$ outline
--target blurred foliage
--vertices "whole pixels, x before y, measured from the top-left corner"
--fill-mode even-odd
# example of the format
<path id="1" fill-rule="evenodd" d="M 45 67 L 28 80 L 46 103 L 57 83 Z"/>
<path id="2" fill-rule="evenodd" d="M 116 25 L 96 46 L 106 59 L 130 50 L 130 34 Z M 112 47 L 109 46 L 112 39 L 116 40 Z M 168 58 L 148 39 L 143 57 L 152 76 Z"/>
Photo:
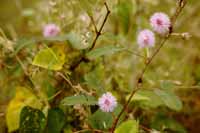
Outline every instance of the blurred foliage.
<path id="1" fill-rule="evenodd" d="M 93 50 L 88 53 L 86 53 L 95 37 L 95 32 L 94 27 L 89 16 L 93 16 L 94 21 L 99 29 L 106 13 L 103 0 L 5 0 L 1 0 L 0 9 L 0 122 L 0 132 L 4 133 L 9 132 L 24 132 L 29 128 L 38 128 L 38 130 L 57 133 L 62 131 L 68 133 L 90 128 L 101 129 L 106 131 L 110 128 L 113 121 L 113 114 L 101 112 L 96 105 L 96 100 L 103 92 L 108 91 L 112 92 L 117 98 L 119 103 L 123 105 L 133 88 L 139 72 L 144 66 L 144 59 L 137 56 L 132 53 L 139 53 L 145 57 L 145 51 L 139 49 L 136 43 L 136 36 L 139 30 L 146 28 L 150 28 L 149 23 L 149 17 L 155 12 L 161 11 L 171 15 L 175 12 L 176 0 L 107 0 L 111 13 L 103 29 L 103 31 Z M 119 125 L 116 132 L 128 130 L 137 130 L 140 124 L 152 129 L 162 132 L 192 133 L 196 133 L 200 132 L 199 122 L 200 120 L 200 104 L 199 100 L 200 92 L 200 47 L 198 43 L 200 39 L 199 29 L 200 25 L 200 2 L 196 0 L 187 0 L 187 5 L 179 17 L 174 28 L 174 33 L 183 33 L 188 32 L 193 37 L 186 39 L 181 36 L 172 36 L 167 42 L 150 66 L 145 74 L 142 89 L 138 91 L 132 100 L 131 105 L 124 115 L 124 119 L 128 120 Z M 54 23 L 60 26 L 62 30 L 60 35 L 53 38 L 46 38 L 42 37 L 42 32 L 43 26 L 48 23 Z M 79 57 L 85 53 L 91 62 L 83 62 L 73 71 L 69 68 L 80 59 Z M 36 127 L 39 125 L 30 125 L 35 121 L 39 121 L 41 127 Z M 114 116 L 119 113 L 121 105 L 115 110 Z M 30 121 L 26 121 L 25 116 L 31 113 Z M 156 47 L 149 50 L 150 55 L 157 48 L 157 44 Z M 157 35 L 156 40 L 158 43 L 162 38 Z M 20 123 L 29 125 L 28 126 L 20 125 Z M 40 118 L 33 116 L 39 114 Z M 63 73 L 64 78 L 58 73 Z M 141 128 L 139 132 L 145 132 Z M 129 123 L 138 123 L 133 125 Z"/>

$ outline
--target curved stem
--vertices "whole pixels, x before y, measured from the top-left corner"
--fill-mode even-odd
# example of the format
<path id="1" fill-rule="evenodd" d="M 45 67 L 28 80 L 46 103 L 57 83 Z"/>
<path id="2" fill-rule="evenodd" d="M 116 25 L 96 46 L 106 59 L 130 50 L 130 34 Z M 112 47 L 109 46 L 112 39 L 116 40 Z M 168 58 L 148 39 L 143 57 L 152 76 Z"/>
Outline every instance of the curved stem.
<path id="1" fill-rule="evenodd" d="M 109 15 L 111 12 L 106 2 L 104 4 L 106 8 L 107 12 L 106 11 L 106 15 L 101 25 L 99 30 L 98 30 L 94 20 L 92 16 L 89 16 L 93 25 L 94 25 L 95 30 L 96 34 L 96 36 L 93 42 L 92 41 L 92 45 L 89 49 L 88 52 L 92 50 L 93 50 L 93 49 L 95 46 L 97 41 L 100 36 L 104 26 L 107 20 Z M 70 68 L 72 70 L 76 69 L 79 65 L 81 62 L 86 62 L 90 61 L 84 56 L 86 55 L 83 54 L 80 59 L 79 59 L 77 63 L 73 64 Z"/>
<path id="2" fill-rule="evenodd" d="M 172 24 L 168 35 L 161 41 L 159 46 L 153 54 L 149 59 L 147 63 L 146 63 L 144 68 L 142 70 L 136 83 L 135 89 L 131 92 L 131 94 L 128 99 L 123 108 L 115 120 L 111 129 L 111 133 L 114 133 L 114 131 L 116 127 L 121 116 L 127 108 L 132 98 L 136 92 L 140 89 L 139 86 L 142 83 L 143 77 L 147 69 L 153 60 L 159 52 L 164 45 L 165 43 L 170 37 L 172 33 L 172 29 L 175 22 L 180 13 L 186 4 L 186 0 L 179 0 L 179 4 L 173 17 L 172 18 Z"/>

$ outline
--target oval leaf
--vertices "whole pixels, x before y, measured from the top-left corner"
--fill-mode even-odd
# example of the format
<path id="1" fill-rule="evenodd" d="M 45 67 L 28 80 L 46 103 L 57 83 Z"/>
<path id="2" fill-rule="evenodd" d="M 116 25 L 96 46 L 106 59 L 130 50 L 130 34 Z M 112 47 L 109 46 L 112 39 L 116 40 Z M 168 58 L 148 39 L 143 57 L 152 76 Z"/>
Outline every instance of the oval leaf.
<path id="1" fill-rule="evenodd" d="M 90 59 L 94 59 L 104 55 L 110 55 L 120 51 L 124 50 L 124 48 L 115 46 L 116 45 L 108 45 L 106 46 L 105 46 L 98 48 L 95 49 L 86 54 L 86 56 Z"/>
<path id="2" fill-rule="evenodd" d="M 156 95 L 154 91 L 152 90 L 140 90 L 136 92 L 131 101 L 134 102 L 138 101 L 141 105 L 141 107 L 145 107 L 143 108 L 148 107 L 155 108 L 159 106 L 164 105 L 164 104 L 161 98 L 159 97 L 161 96 Z M 128 95 L 127 100 L 129 97 Z"/>
<path id="3" fill-rule="evenodd" d="M 102 129 L 107 129 L 111 128 L 114 121 L 114 117 L 117 117 L 122 109 L 123 108 L 122 105 L 119 104 L 116 108 L 113 113 L 102 112 L 100 109 L 96 111 L 96 112 L 89 116 L 88 121 L 89 124 L 92 128 L 97 129 L 104 130 Z M 119 123 L 124 119 L 125 115 L 125 112 L 119 120 Z"/>
<path id="4" fill-rule="evenodd" d="M 160 97 L 165 104 L 165 105 L 171 109 L 178 111 L 180 111 L 182 108 L 182 103 L 178 97 L 172 92 L 170 91 L 166 91 L 157 89 L 154 91 L 159 97 L 160 95 Z"/>
<path id="5" fill-rule="evenodd" d="M 20 124 L 19 133 L 43 133 L 45 127 L 46 121 L 45 116 L 40 110 L 32 108 L 28 106 L 25 106 L 22 110 L 20 116 Z"/>
<path id="6" fill-rule="evenodd" d="M 9 132 L 11 132 L 17 130 L 19 127 L 20 113 L 23 107 L 28 105 L 29 106 L 40 109 L 42 105 L 35 95 L 32 94 L 27 88 L 21 87 L 17 87 L 15 96 L 10 102 L 7 108 L 6 117 L 6 121 L 8 128 Z"/>
<path id="7" fill-rule="evenodd" d="M 119 126 L 115 131 L 114 133 L 138 133 L 139 131 L 139 122 L 135 120 L 129 120 L 125 122 L 124 122 L 120 125 Z"/>
<path id="8" fill-rule="evenodd" d="M 62 105 L 73 105 L 80 104 L 89 105 L 93 105 L 97 104 L 97 101 L 95 97 L 87 95 L 79 95 L 75 96 L 65 97 L 61 102 Z"/>
<path id="9" fill-rule="evenodd" d="M 58 108 L 54 108 L 56 109 L 50 109 L 48 112 L 47 128 L 47 132 L 50 133 L 60 133 L 65 123 L 65 116 L 64 112 L 60 109 Z"/>
<path id="10" fill-rule="evenodd" d="M 40 51 L 35 57 L 32 64 L 40 67 L 52 70 L 58 70 L 62 69 L 62 67 L 65 62 L 64 45 L 55 45 L 55 46 L 51 48 L 47 48 Z"/>

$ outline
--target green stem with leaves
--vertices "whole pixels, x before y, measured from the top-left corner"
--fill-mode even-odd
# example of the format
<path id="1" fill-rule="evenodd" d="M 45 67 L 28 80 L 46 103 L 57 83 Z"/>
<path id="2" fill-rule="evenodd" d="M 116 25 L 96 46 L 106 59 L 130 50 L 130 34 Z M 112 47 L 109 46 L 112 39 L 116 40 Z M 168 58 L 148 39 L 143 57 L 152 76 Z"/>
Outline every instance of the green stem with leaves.
<path id="1" fill-rule="evenodd" d="M 93 40 L 92 45 L 87 52 L 90 52 L 95 47 L 96 43 L 100 36 L 103 29 L 103 27 L 104 27 L 109 15 L 111 12 L 109 8 L 107 3 L 105 2 L 104 4 L 106 8 L 107 12 L 106 11 L 106 15 L 101 25 L 99 30 L 98 30 L 94 20 L 92 16 L 89 16 L 93 25 L 94 25 L 96 35 L 94 41 Z M 77 62 L 70 67 L 70 68 L 72 71 L 76 69 L 80 64 L 82 62 L 86 62 L 90 61 L 85 57 L 85 54 L 83 54 L 78 61 L 79 62 Z"/>
<path id="2" fill-rule="evenodd" d="M 185 6 L 186 4 L 186 0 L 179 0 L 178 2 L 178 6 L 176 10 L 174 15 L 172 16 L 171 20 L 172 24 L 169 30 L 169 32 L 167 36 L 160 42 L 159 46 L 153 54 L 147 61 L 147 63 L 146 63 L 144 68 L 142 69 L 141 73 L 138 77 L 137 81 L 136 82 L 135 89 L 132 90 L 131 94 L 128 99 L 123 108 L 115 120 L 111 129 L 111 133 L 114 133 L 116 127 L 121 116 L 127 108 L 131 100 L 136 92 L 141 88 L 138 87 L 142 84 L 144 75 L 147 69 L 152 62 L 153 60 L 160 51 L 162 47 L 163 47 L 165 43 L 170 37 L 173 32 L 173 27 L 175 23 L 175 22 L 182 10 Z"/>

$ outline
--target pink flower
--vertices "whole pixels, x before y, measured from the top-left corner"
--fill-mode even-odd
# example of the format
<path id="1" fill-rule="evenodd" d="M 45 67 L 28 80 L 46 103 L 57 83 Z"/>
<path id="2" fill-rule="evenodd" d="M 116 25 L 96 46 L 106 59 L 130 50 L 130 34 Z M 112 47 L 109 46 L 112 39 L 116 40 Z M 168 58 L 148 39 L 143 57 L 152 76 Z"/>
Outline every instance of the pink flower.
<path id="1" fill-rule="evenodd" d="M 151 16 L 150 21 L 150 23 L 154 31 L 160 34 L 162 34 L 162 35 L 167 33 L 168 31 L 169 33 L 169 27 L 170 29 L 171 22 L 168 16 L 169 15 L 167 15 L 164 13 L 158 12 L 160 13 L 155 13 Z"/>
<path id="2" fill-rule="evenodd" d="M 109 92 L 105 93 L 100 97 L 98 101 L 98 105 L 99 105 L 101 110 L 104 112 L 113 112 L 113 111 L 117 105 L 117 102 L 115 97 Z"/>
<path id="3" fill-rule="evenodd" d="M 137 38 L 137 42 L 140 48 L 149 47 L 153 47 L 155 43 L 155 37 L 153 32 L 147 29 L 140 31 L 140 33 L 139 33 Z"/>
<path id="4" fill-rule="evenodd" d="M 43 36 L 46 37 L 53 37 L 58 35 L 60 31 L 60 30 L 59 26 L 58 26 L 54 24 L 48 24 L 44 26 L 43 31 Z"/>

